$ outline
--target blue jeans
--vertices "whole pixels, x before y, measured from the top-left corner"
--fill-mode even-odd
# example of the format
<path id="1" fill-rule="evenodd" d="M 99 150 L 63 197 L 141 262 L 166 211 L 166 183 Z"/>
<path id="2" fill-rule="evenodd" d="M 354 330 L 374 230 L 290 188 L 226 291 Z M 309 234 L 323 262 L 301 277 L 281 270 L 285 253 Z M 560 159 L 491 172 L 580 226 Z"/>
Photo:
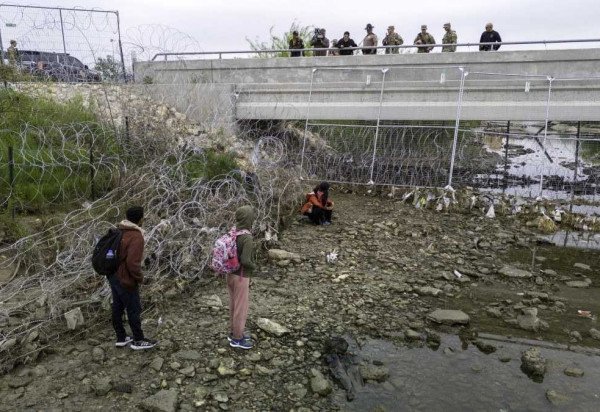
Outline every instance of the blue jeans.
<path id="1" fill-rule="evenodd" d="M 142 310 L 139 292 L 139 289 L 132 291 L 123 288 L 116 274 L 112 274 L 107 278 L 111 287 L 112 295 L 112 324 L 117 336 L 117 341 L 124 341 L 127 335 L 123 325 L 122 315 L 126 309 L 129 324 L 135 341 L 139 341 L 144 339 L 144 335 L 141 326 L 141 314 Z"/>

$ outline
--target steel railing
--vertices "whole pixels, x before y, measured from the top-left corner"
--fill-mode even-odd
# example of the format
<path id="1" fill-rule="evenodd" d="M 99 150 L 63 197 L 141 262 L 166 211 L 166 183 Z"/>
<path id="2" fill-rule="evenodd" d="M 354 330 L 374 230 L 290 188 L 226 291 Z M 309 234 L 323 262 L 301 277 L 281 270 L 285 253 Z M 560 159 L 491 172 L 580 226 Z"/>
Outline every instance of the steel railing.
<path id="1" fill-rule="evenodd" d="M 351 50 L 351 51 L 367 49 L 375 50 L 384 49 L 403 49 L 434 48 L 451 47 L 455 46 L 464 48 L 477 47 L 479 52 L 479 46 L 494 46 L 517 45 L 541 45 L 560 44 L 583 43 L 600 43 L 600 39 L 591 39 L 544 40 L 484 43 L 462 43 L 417 45 L 409 44 L 387 46 L 365 47 L 353 47 L 343 48 L 343 50 Z M 158 58 L 163 56 L 166 61 L 171 56 L 191 56 L 218 55 L 219 60 L 223 58 L 223 55 L 246 54 L 263 54 L 289 52 L 312 52 L 316 51 L 325 52 L 335 50 L 339 51 L 340 49 L 331 47 L 328 48 L 281 49 L 251 50 L 215 51 L 189 52 L 164 52 L 155 54 L 151 60 L 154 61 Z"/>

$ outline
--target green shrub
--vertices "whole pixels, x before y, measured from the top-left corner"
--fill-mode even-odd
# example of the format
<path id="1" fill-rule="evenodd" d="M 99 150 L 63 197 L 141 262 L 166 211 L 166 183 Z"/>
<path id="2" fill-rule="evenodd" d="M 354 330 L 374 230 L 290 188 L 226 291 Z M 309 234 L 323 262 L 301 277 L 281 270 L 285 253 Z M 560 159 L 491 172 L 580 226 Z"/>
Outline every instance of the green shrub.
<path id="1" fill-rule="evenodd" d="M 191 179 L 198 179 L 202 178 L 208 180 L 227 175 L 238 168 L 238 165 L 233 155 L 227 152 L 223 153 L 212 150 L 207 150 L 201 155 L 191 155 L 185 165 L 186 174 Z"/>

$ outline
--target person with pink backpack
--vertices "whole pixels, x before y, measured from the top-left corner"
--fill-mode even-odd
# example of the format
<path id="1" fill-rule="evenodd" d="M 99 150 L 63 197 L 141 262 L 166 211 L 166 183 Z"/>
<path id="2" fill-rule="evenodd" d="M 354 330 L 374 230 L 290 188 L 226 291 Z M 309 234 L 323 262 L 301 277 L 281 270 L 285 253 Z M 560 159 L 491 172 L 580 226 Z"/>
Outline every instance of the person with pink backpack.
<path id="1" fill-rule="evenodd" d="M 227 285 L 230 300 L 229 304 L 230 318 L 230 332 L 227 338 L 233 348 L 251 349 L 254 345 L 249 335 L 245 334 L 245 327 L 249 309 L 249 278 L 256 268 L 255 257 L 255 246 L 251 232 L 252 226 L 256 218 L 256 214 L 252 206 L 242 206 L 235 211 L 236 225 L 226 234 L 217 239 L 214 246 L 211 266 L 214 271 L 221 275 L 225 275 L 227 279 Z"/>

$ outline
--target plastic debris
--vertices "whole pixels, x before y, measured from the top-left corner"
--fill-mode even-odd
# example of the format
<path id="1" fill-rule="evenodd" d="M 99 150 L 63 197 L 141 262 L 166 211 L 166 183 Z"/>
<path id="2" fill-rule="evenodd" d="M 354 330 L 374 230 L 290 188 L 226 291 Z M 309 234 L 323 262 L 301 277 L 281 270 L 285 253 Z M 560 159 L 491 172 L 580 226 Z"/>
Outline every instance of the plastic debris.
<path id="1" fill-rule="evenodd" d="M 578 316 L 583 317 L 590 318 L 594 317 L 593 316 L 591 312 L 591 311 L 582 310 L 578 310 L 577 312 Z"/>
<path id="2" fill-rule="evenodd" d="M 338 257 L 338 253 L 337 250 L 335 250 L 326 255 L 326 261 L 331 264 L 335 263 Z"/>
<path id="3" fill-rule="evenodd" d="M 485 216 L 488 218 L 494 218 L 496 217 L 495 213 L 495 209 L 493 204 L 491 204 L 490 207 L 487 212 Z"/>
<path id="4" fill-rule="evenodd" d="M 461 279 L 464 275 L 457 270 L 453 270 L 455 271 L 453 272 L 456 277 L 460 279 L 460 277 Z"/>

